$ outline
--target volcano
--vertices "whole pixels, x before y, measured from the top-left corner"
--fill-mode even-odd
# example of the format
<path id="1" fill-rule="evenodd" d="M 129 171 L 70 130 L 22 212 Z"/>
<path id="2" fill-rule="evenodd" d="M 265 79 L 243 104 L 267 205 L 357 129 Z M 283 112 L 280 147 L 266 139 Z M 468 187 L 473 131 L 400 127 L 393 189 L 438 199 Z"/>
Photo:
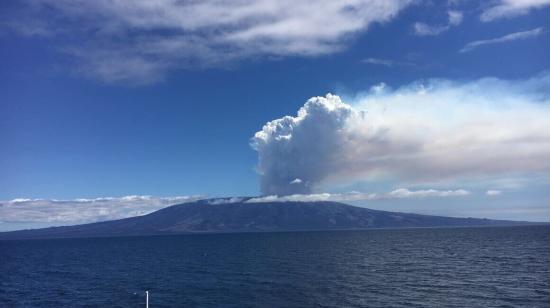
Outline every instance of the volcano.
<path id="1" fill-rule="evenodd" d="M 469 218 L 459 218 L 373 210 L 337 202 L 320 201 L 316 202 L 250 202 L 250 198 L 229 199 L 207 199 L 170 206 L 146 215 L 116 220 L 77 225 L 15 231 L 0 233 L 0 239 L 26 239 L 129 236 L 201 233 L 258 232 L 327 230 L 351 230 L 385 228 L 455 227 L 482 226 L 500 226 L 530 224 L 525 222 Z"/>

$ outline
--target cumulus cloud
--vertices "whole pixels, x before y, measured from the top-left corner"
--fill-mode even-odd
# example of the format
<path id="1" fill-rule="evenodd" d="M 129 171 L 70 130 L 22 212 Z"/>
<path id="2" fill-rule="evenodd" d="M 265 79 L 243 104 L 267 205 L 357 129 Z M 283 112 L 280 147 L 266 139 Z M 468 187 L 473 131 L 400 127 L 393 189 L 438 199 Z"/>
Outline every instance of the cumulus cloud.
<path id="1" fill-rule="evenodd" d="M 344 103 L 336 96 L 329 94 L 325 97 L 313 97 L 298 112 L 297 117 L 287 116 L 267 123 L 262 130 L 256 133 L 252 141 L 252 146 L 259 152 L 259 159 L 258 170 L 261 175 L 261 189 L 264 194 L 285 194 L 308 193 L 319 178 L 323 177 L 331 171 L 342 157 L 339 157 L 350 136 L 347 131 L 348 121 L 354 121 L 360 114 L 350 106 Z M 299 183 L 290 183 L 297 179 L 302 179 Z"/>
<path id="2" fill-rule="evenodd" d="M 93 1 L 79 0 L 41 0 L 29 2 L 23 9 L 24 13 L 16 15 L 10 23 L 12 28 L 19 29 L 21 34 L 47 33 L 53 36 L 61 32 L 66 42 L 76 38 L 76 43 L 64 47 L 65 51 L 79 61 L 81 72 L 106 81 L 128 81 L 147 83 L 160 79 L 170 69 L 220 66 L 230 61 L 259 56 L 312 56 L 333 53 L 345 48 L 351 36 L 359 32 L 367 30 L 371 24 L 388 22 L 405 7 L 411 4 L 412 0 L 352 0 L 336 1 L 328 0 L 316 1 L 313 8 L 311 1 L 297 0 L 244 0 L 234 1 L 216 0 L 194 1 L 164 0 L 159 1 L 137 0 L 97 0 Z M 80 37 L 86 37 L 88 44 L 82 47 Z M 33 31 L 27 31 L 32 20 Z M 46 22 L 36 22 L 41 16 Z M 20 18 L 28 15 L 32 18 Z"/>
<path id="3" fill-rule="evenodd" d="M 481 21 L 487 22 L 503 18 L 507 18 L 514 17 L 527 14 L 531 11 L 536 9 L 540 9 L 550 5 L 550 0 L 499 0 L 501 1 L 496 1 L 494 5 L 490 6 L 484 10 L 480 17 Z"/>
<path id="4" fill-rule="evenodd" d="M 203 197 L 197 196 L 163 197 L 141 196 L 126 196 L 118 198 L 109 197 L 89 199 L 57 200 L 47 199 L 26 199 L 20 198 L 9 201 L 0 201 L 0 222 L 7 223 L 33 223 L 33 222 L 58 224 L 62 225 L 86 223 L 124 218 L 143 215 L 147 214 L 171 205 L 195 201 Z"/>
<path id="5" fill-rule="evenodd" d="M 385 194 L 356 192 L 344 193 L 328 193 L 306 194 L 296 194 L 280 196 L 276 195 L 272 195 L 252 198 L 245 201 L 247 203 L 280 202 L 300 202 L 323 201 L 349 202 L 352 201 L 366 201 L 390 199 L 426 198 L 433 197 L 452 197 L 465 196 L 470 194 L 470 192 L 462 189 L 454 190 L 438 190 L 432 189 L 411 191 L 411 190 L 404 188 L 400 188 Z"/>
<path id="6" fill-rule="evenodd" d="M 262 194 L 269 195 L 311 194 L 321 184 L 351 184 L 355 181 L 373 181 L 386 180 L 407 183 L 452 183 L 468 180 L 482 181 L 486 179 L 529 178 L 534 175 L 548 177 L 550 173 L 550 74 L 544 74 L 527 80 L 511 81 L 488 78 L 462 83 L 440 80 L 416 83 L 394 90 L 382 85 L 353 99 L 353 104 L 344 103 L 339 96 L 329 94 L 325 97 L 314 97 L 308 100 L 295 116 L 286 116 L 269 122 L 251 139 L 251 145 L 258 153 L 257 171 L 260 175 Z M 289 183 L 298 178 L 302 183 Z"/>
<path id="7" fill-rule="evenodd" d="M 455 11 L 451 10 L 452 11 L 448 11 L 448 23 L 445 25 L 429 25 L 425 23 L 419 22 L 415 23 L 413 26 L 415 34 L 419 36 L 433 36 L 438 35 L 448 30 L 452 27 L 457 26 L 462 23 L 463 17 L 463 13 L 459 11 Z"/>
<path id="8" fill-rule="evenodd" d="M 499 190 L 487 190 L 486 193 L 487 196 L 497 196 L 501 194 L 503 192 Z"/>
<path id="9" fill-rule="evenodd" d="M 501 37 L 491 39 L 474 41 L 469 43 L 465 45 L 466 46 L 459 51 L 461 52 L 468 52 L 473 50 L 479 47 L 487 45 L 503 43 L 512 41 L 519 40 L 527 39 L 536 37 L 544 33 L 544 29 L 541 27 L 530 30 L 512 33 L 505 35 Z"/>

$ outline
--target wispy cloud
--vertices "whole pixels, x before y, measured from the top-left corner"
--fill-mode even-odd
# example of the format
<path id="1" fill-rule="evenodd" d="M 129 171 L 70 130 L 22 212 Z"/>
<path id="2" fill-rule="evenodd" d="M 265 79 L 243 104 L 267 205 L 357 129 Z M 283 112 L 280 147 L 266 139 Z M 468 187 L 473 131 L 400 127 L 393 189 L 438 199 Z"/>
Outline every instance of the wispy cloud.
<path id="1" fill-rule="evenodd" d="M 345 48 L 354 34 L 368 29 L 371 24 L 389 22 L 405 7 L 411 4 L 412 0 L 352 0 L 336 1 L 328 0 L 316 1 L 313 10 L 310 1 L 298 0 L 185 1 L 167 0 L 153 2 L 146 0 L 95 1 L 43 0 L 29 5 L 24 16 L 37 12 L 32 17 L 19 20 L 19 16 L 14 16 L 11 25 L 18 24 L 23 34 L 49 33 L 53 35 L 62 28 L 65 41 L 76 41 L 63 48 L 70 55 L 79 60 L 81 73 L 109 82 L 150 83 L 163 78 L 167 71 L 178 69 L 210 67 L 222 67 L 229 62 L 261 56 L 316 56 L 337 52 Z M 43 19 L 49 22 L 33 22 L 32 32 L 28 30 L 29 21 Z M 86 37 L 87 44 L 82 44 L 82 37 Z"/>
<path id="2" fill-rule="evenodd" d="M 379 65 L 388 67 L 407 66 L 415 66 L 415 64 L 411 62 L 407 62 L 391 60 L 390 59 L 370 58 L 366 58 L 361 61 L 362 63 L 374 65 Z"/>
<path id="3" fill-rule="evenodd" d="M 444 197 L 465 196 L 471 193 L 468 191 L 463 189 L 453 190 L 444 190 L 446 191 L 432 189 L 424 190 L 411 191 L 408 189 L 402 188 L 393 191 L 388 194 L 389 197 L 394 198 L 416 198 L 439 197 Z"/>
<path id="4" fill-rule="evenodd" d="M 245 198 L 241 197 L 231 197 L 227 198 L 215 198 L 207 200 L 207 203 L 210 204 L 216 205 L 217 204 L 227 204 L 238 203 L 244 201 Z"/>
<path id="5" fill-rule="evenodd" d="M 541 27 L 530 30 L 512 33 L 505 35 L 501 37 L 491 39 L 474 41 L 469 43 L 465 45 L 466 46 L 459 51 L 461 52 L 468 52 L 473 50 L 482 46 L 503 43 L 512 41 L 519 40 L 527 39 L 536 37 L 544 33 L 544 29 Z"/>
<path id="6" fill-rule="evenodd" d="M 7 201 L 0 201 L 0 222 L 7 223 L 30 223 L 34 222 L 58 224 L 62 225 L 95 222 L 144 215 L 160 209 L 170 205 L 194 201 L 204 198 L 199 196 L 162 197 L 143 196 L 127 196 L 116 198 L 110 197 L 87 199 L 59 200 L 51 199 L 30 199 L 20 198 Z"/>
<path id="7" fill-rule="evenodd" d="M 454 183 L 512 178 L 532 178 L 536 175 L 550 177 L 550 109 L 550 75 L 544 74 L 531 79 L 520 81 L 509 81 L 489 78 L 463 83 L 440 80 L 416 83 L 394 90 L 378 85 L 368 92 L 355 98 L 352 104 L 344 103 L 339 96 L 314 97 L 307 101 L 295 116 L 287 116 L 268 122 L 252 137 L 252 146 L 258 153 L 258 171 L 260 175 L 262 192 L 267 195 L 311 194 L 320 184 L 333 185 L 351 184 L 355 181 L 393 181 L 399 185 L 410 183 Z M 290 184 L 296 177 L 302 182 Z"/>
<path id="8" fill-rule="evenodd" d="M 486 193 L 487 196 L 496 196 L 501 195 L 502 191 L 498 190 L 487 190 Z"/>
<path id="9" fill-rule="evenodd" d="M 449 19 L 449 25 L 452 26 L 456 26 L 462 23 L 463 19 L 463 13 L 459 11 L 454 11 L 450 10 L 452 11 L 448 11 Z"/>
<path id="10" fill-rule="evenodd" d="M 484 10 L 480 17 L 481 21 L 487 22 L 503 18 L 507 18 L 514 17 L 527 14 L 531 11 L 536 9 L 540 9 L 550 5 L 550 0 L 499 0 L 501 1 L 496 1 L 494 5 L 490 6 Z"/>
<path id="11" fill-rule="evenodd" d="M 470 192 L 462 189 L 454 190 L 438 190 L 432 189 L 412 191 L 403 187 L 390 192 L 381 194 L 375 193 L 352 192 L 348 193 L 328 193 L 306 194 L 297 194 L 280 196 L 274 195 L 265 196 L 248 199 L 246 203 L 279 202 L 287 202 L 291 201 L 296 202 L 325 201 L 347 202 L 356 201 L 368 201 L 390 199 L 430 198 L 433 197 L 453 197 L 466 196 L 470 194 Z"/>
<path id="12" fill-rule="evenodd" d="M 433 36 L 438 35 L 448 30 L 452 27 L 457 26 L 462 22 L 463 18 L 463 13 L 459 11 L 455 11 L 451 10 L 452 11 L 448 11 L 448 23 L 445 25 L 429 25 L 425 23 L 418 22 L 413 25 L 414 33 L 419 36 Z"/>

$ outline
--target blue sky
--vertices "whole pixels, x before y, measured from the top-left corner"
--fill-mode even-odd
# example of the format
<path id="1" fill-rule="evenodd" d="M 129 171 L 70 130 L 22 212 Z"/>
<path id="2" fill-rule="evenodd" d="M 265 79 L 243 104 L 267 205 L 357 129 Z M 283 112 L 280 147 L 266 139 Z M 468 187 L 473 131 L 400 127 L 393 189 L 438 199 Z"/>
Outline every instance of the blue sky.
<path id="1" fill-rule="evenodd" d="M 384 95 L 378 99 L 392 101 L 408 88 L 429 85 L 436 92 L 447 84 L 460 95 L 474 91 L 478 96 L 466 97 L 475 101 L 485 91 L 471 90 L 478 85 L 489 87 L 495 101 L 478 119 L 503 109 L 534 110 L 520 118 L 547 127 L 544 117 L 548 109 L 550 56 L 550 3 L 546 1 L 438 1 L 371 1 L 319 2 L 316 10 L 301 2 L 244 1 L 239 5 L 219 4 L 196 6 L 163 0 L 152 6 L 140 1 L 132 3 L 133 9 L 103 1 L 3 1 L 0 10 L 0 56 L 3 62 L 0 71 L 0 201 L 19 198 L 71 200 L 78 198 L 120 197 L 129 195 L 182 196 L 200 195 L 215 196 L 261 195 L 266 176 L 258 162 L 259 152 L 250 147 L 251 139 L 268 122 L 287 115 L 294 116 L 309 98 L 333 93 L 357 110 L 368 110 L 377 85 L 384 84 Z M 487 168 L 485 176 L 468 171 L 458 178 L 413 179 L 400 168 L 384 169 L 379 178 L 361 165 L 358 173 L 329 169 L 340 177 L 324 174 L 299 193 L 346 193 L 353 191 L 386 194 L 397 189 L 450 191 L 467 190 L 469 195 L 444 198 L 364 200 L 354 202 L 376 208 L 462 216 L 531 219 L 539 217 L 550 220 L 549 158 L 545 157 L 548 133 L 536 136 L 529 130 L 517 138 L 538 139 L 534 150 L 517 151 L 517 168 Z M 496 115 L 494 129 L 483 133 L 497 136 L 505 117 Z M 510 97 L 527 100 L 500 107 L 498 100 Z M 446 108 L 442 106 L 435 117 L 444 117 Z M 487 190 L 500 191 L 489 199 Z M 426 114 L 437 109 L 425 105 Z M 476 110 L 466 108 L 459 111 L 467 114 Z M 499 82 L 482 82 L 489 76 Z M 496 155 L 495 160 L 515 159 Z M 275 157 L 277 164 L 286 157 Z M 525 142 L 509 146 L 524 146 Z M 317 164 L 332 164 L 321 160 Z M 36 226 L 44 221 L 34 220 Z"/>

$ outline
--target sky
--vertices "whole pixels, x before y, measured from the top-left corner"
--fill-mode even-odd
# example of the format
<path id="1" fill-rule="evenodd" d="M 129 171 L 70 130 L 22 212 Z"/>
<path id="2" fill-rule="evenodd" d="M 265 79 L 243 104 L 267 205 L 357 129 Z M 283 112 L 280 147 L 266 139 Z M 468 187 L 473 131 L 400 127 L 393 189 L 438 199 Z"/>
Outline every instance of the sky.
<path id="1" fill-rule="evenodd" d="M 550 0 L 443 1 L 357 0 L 311 2 L 259 0 L 221 1 L 120 1 L 38 0 L 0 2 L 0 201 L 0 231 L 80 223 L 142 215 L 169 205 L 209 197 L 258 196 L 259 200 L 334 200 L 377 209 L 465 217 L 550 221 Z"/>

